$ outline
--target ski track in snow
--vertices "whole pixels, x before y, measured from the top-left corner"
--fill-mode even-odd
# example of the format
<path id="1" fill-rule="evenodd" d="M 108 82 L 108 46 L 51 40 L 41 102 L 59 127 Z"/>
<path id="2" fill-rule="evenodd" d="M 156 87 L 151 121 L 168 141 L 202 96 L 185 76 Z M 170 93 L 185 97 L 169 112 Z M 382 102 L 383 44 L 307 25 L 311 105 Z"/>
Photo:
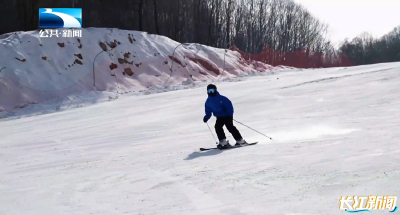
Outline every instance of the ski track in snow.
<path id="1" fill-rule="evenodd" d="M 158 88 L 148 94 L 125 94 L 113 99 L 106 99 L 113 94 L 88 94 L 92 96 L 103 96 L 106 102 L 78 103 L 93 100 L 83 95 L 71 105 L 64 103 L 50 103 L 33 105 L 35 115 L 23 109 L 0 122 L 0 214 L 25 215 L 89 215 L 151 214 L 198 215 L 208 214 L 235 215 L 277 215 L 342 214 L 338 207 L 340 196 L 400 195 L 400 190 L 397 185 L 400 175 L 400 120 L 400 84 L 400 62 L 356 67 L 282 71 L 276 74 L 253 77 L 245 77 L 217 82 L 219 91 L 231 99 L 235 108 L 235 119 L 272 137 L 273 141 L 239 124 L 235 124 L 248 142 L 259 141 L 258 145 L 234 150 L 213 150 L 200 152 L 198 148 L 215 146 L 214 140 L 207 127 L 202 121 L 206 96 L 205 87 L 208 83 L 202 82 L 166 92 Z M 283 87 L 341 76 L 333 81 L 288 88 Z M 60 107 L 56 112 L 45 114 L 49 107 Z M 212 129 L 215 121 L 213 117 L 208 123 Z M 373 211 L 374 214 L 387 214 L 387 211 Z M 233 142 L 231 135 L 226 131 L 227 137 Z"/>
<path id="2" fill-rule="evenodd" d="M 162 186 L 173 184 L 177 187 L 177 189 L 181 192 L 191 201 L 192 205 L 196 210 L 201 212 L 198 214 L 231 214 L 229 213 L 218 213 L 212 209 L 215 207 L 223 207 L 224 205 L 222 202 L 216 199 L 211 196 L 206 194 L 194 186 L 185 184 L 184 180 L 180 180 L 172 177 L 164 173 L 162 173 L 149 169 L 149 171 L 153 172 L 160 180 L 165 182 L 160 183 L 150 189 L 156 189 Z M 233 209 L 224 209 L 230 212 L 235 211 L 234 207 Z M 228 205 L 227 207 L 233 207 Z"/>
<path id="3" fill-rule="evenodd" d="M 316 83 L 330 81 L 342 78 L 350 77 L 358 75 L 363 75 L 369 73 L 381 72 L 393 69 L 394 68 L 387 68 L 389 69 L 384 69 L 375 71 L 365 72 L 353 74 L 347 75 L 345 75 L 334 77 L 323 78 L 315 80 L 302 83 L 286 87 L 282 87 L 282 89 L 295 87 L 305 85 L 305 84 Z"/>

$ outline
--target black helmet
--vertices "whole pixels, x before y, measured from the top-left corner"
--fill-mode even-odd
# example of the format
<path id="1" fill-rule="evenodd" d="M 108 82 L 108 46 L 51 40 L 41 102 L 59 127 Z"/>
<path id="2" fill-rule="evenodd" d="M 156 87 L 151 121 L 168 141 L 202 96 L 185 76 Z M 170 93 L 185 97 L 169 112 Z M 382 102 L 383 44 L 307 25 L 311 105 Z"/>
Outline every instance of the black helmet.
<path id="1" fill-rule="evenodd" d="M 210 96 L 215 96 L 217 92 L 217 87 L 213 84 L 209 84 L 207 87 L 207 94 Z"/>

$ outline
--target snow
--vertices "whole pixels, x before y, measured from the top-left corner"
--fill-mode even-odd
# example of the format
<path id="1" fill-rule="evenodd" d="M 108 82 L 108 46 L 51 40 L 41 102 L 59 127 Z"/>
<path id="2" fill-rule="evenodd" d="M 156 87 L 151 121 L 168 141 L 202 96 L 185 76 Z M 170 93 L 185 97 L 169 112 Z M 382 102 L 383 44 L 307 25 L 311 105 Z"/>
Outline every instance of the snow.
<path id="1" fill-rule="evenodd" d="M 76 97 L 85 98 L 87 94 L 96 95 L 86 102 L 94 103 L 104 101 L 104 95 L 96 93 L 101 90 L 107 94 L 136 92 L 156 87 L 169 89 L 175 87 L 193 82 L 221 80 L 256 72 L 261 73 L 273 73 L 283 68 L 275 68 L 260 62 L 247 63 L 243 60 L 238 52 L 215 48 L 199 44 L 181 44 L 163 36 L 149 34 L 145 32 L 131 31 L 109 28 L 82 28 L 82 38 L 67 38 L 62 36 L 63 29 L 56 29 L 62 35 L 49 37 L 40 37 L 40 31 L 18 32 L 0 35 L 0 108 L 0 112 L 7 111 L 8 118 L 11 112 L 36 104 L 42 104 L 48 102 L 67 102 Z M 47 33 L 42 36 L 49 36 L 51 32 Z"/>
<path id="2" fill-rule="evenodd" d="M 60 107 L 58 112 L 27 117 L 25 112 L 15 112 L 14 117 L 0 121 L 0 214 L 26 215 L 103 214 L 172 214 L 176 215 L 211 214 L 251 215 L 262 214 L 337 214 L 346 213 L 338 209 L 340 196 L 399 195 L 400 161 L 400 99 L 398 95 L 400 88 L 400 62 L 356 67 L 304 70 L 293 70 L 265 75 L 243 77 L 215 82 L 220 92 L 231 99 L 235 108 L 234 119 L 273 138 L 269 139 L 239 124 L 234 123 L 247 141 L 260 141 L 257 145 L 235 150 L 198 152 L 200 147 L 214 147 L 214 140 L 203 120 L 207 81 L 166 88 L 161 87 L 118 95 L 118 98 L 102 98 L 108 102 L 79 103 L 80 99 L 70 100 L 74 105 L 55 103 L 42 103 L 31 106 L 39 110 L 47 106 Z M 216 121 L 213 117 L 209 122 L 211 129 Z M 388 212 L 373 211 L 374 215 Z M 230 142 L 235 141 L 227 131 Z M 97 97 L 89 93 L 83 97 Z"/>

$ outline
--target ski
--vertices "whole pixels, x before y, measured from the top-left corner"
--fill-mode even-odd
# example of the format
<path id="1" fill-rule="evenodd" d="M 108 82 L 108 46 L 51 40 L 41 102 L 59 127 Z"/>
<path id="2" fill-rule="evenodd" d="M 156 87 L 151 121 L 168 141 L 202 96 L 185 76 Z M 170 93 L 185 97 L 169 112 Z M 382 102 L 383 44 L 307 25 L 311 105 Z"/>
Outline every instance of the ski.
<path id="1" fill-rule="evenodd" d="M 220 149 L 221 150 L 225 150 L 238 148 L 254 145 L 258 143 L 259 142 L 255 142 L 251 143 L 246 143 L 239 146 L 229 146 L 225 148 Z M 213 148 L 200 148 L 200 151 L 206 151 L 215 149 L 219 149 L 220 148 L 215 147 Z"/>

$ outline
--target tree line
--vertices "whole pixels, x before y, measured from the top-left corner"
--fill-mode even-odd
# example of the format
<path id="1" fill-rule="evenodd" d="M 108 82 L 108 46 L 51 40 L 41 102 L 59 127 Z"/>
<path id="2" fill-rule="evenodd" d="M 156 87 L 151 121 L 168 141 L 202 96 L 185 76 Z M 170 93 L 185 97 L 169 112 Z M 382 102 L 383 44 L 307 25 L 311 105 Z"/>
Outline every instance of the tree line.
<path id="1" fill-rule="evenodd" d="M 355 38 L 350 41 L 346 40 L 340 45 L 339 51 L 347 55 L 350 60 L 356 65 L 375 64 L 373 63 L 391 62 L 400 61 L 400 26 L 395 28 L 390 32 L 380 38 L 375 38 L 370 34 L 366 32 Z"/>
<path id="2" fill-rule="evenodd" d="M 319 20 L 303 7 L 291 0 L 121 0 L 115 1 L 101 0 L 4 0 L 0 2 L 0 34 L 15 31 L 23 31 L 34 30 L 38 28 L 38 9 L 46 7 L 59 8 L 82 8 L 83 27 L 105 27 L 144 31 L 153 34 L 163 35 L 182 43 L 198 43 L 221 48 L 229 48 L 234 45 L 242 51 L 248 53 L 259 53 L 267 48 L 276 51 L 271 58 L 286 58 L 282 53 L 293 52 L 301 52 L 309 58 L 301 58 L 307 60 L 315 59 L 316 54 L 326 62 L 324 65 L 340 65 L 340 55 L 345 54 L 356 64 L 361 64 L 392 59 L 388 55 L 400 53 L 398 49 L 388 46 L 397 45 L 399 41 L 392 33 L 383 40 L 373 40 L 374 48 L 370 48 L 369 37 L 344 42 L 339 49 L 335 49 L 327 37 L 328 25 Z"/>

